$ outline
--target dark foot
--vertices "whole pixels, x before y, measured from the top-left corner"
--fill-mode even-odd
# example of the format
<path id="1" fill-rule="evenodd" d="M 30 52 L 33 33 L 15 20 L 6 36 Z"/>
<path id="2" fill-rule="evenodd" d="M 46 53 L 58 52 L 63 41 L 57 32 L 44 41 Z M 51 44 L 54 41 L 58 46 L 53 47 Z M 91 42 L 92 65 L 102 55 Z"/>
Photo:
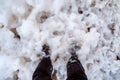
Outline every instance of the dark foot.
<path id="1" fill-rule="evenodd" d="M 33 74 L 32 80 L 52 80 L 51 77 L 52 72 L 53 68 L 52 63 L 50 59 L 50 55 L 49 57 L 43 57 L 43 59 L 41 61 L 38 65 L 34 73 Z M 49 46 L 45 45 L 44 44 L 42 52 L 43 50 L 47 56 L 48 54 L 49 56 Z"/>
<path id="2" fill-rule="evenodd" d="M 87 80 L 87 75 L 86 77 L 85 71 L 80 61 L 79 61 L 75 51 L 75 49 L 73 49 L 73 51 L 71 53 L 71 57 L 68 62 L 67 65 L 67 80 Z"/>
<path id="3" fill-rule="evenodd" d="M 50 55 L 50 51 L 49 53 L 50 49 L 49 46 L 46 44 L 45 43 L 42 47 L 42 51 L 45 52 L 46 55 Z"/>

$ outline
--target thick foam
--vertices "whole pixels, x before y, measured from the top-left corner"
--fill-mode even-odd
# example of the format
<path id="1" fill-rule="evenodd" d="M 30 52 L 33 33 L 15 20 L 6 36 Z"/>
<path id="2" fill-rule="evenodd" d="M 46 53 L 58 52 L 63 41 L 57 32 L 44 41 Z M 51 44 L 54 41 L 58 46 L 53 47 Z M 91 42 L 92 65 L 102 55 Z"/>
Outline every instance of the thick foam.
<path id="1" fill-rule="evenodd" d="M 66 80 L 66 66 L 67 62 L 70 57 L 69 48 L 71 47 L 70 44 L 75 41 L 79 45 L 79 50 L 77 50 L 77 54 L 80 60 L 84 67 L 89 80 L 119 80 L 120 70 L 120 26 L 119 22 L 120 10 L 120 2 L 116 0 L 59 0 L 12 0 L 14 1 L 10 0 L 2 3 L 0 10 L 0 80 L 11 80 L 15 79 L 26 80 L 32 80 L 32 75 L 37 65 L 41 59 L 44 55 L 41 50 L 44 43 L 49 43 L 51 50 L 51 59 L 53 63 L 54 68 L 57 72 L 57 76 L 58 80 Z"/>

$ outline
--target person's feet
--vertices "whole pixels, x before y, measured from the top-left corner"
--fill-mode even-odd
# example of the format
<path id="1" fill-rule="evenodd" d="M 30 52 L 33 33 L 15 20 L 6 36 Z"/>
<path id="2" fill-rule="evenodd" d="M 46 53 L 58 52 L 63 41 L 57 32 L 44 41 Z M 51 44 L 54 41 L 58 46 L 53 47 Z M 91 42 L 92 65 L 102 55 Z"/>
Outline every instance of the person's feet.
<path id="1" fill-rule="evenodd" d="M 52 72 L 53 68 L 52 63 L 50 59 L 50 51 L 48 50 L 50 50 L 49 46 L 45 44 L 44 46 L 43 44 L 43 48 L 42 51 L 45 52 L 46 56 L 44 57 L 43 58 L 37 67 L 34 73 L 33 74 L 33 79 L 31 80 L 52 80 L 51 77 Z M 83 67 L 81 63 L 78 59 L 77 55 L 76 54 L 76 49 L 75 48 L 71 48 L 70 53 L 71 53 L 71 57 L 68 62 L 67 65 L 67 80 L 87 80 L 87 76 L 86 75 Z"/>
<path id="2" fill-rule="evenodd" d="M 50 56 L 47 55 L 50 55 L 49 50 L 50 50 L 48 45 L 44 44 L 46 45 L 43 45 L 43 47 L 42 51 L 45 52 L 46 56 L 44 57 L 43 58 L 37 67 L 34 73 L 33 74 L 33 79 L 31 80 L 53 80 L 51 78 L 52 70 L 53 68 L 52 63 L 50 59 Z"/>
<path id="3" fill-rule="evenodd" d="M 87 75 L 86 77 L 85 71 L 80 61 L 79 61 L 74 48 L 72 48 L 70 54 L 71 52 L 71 56 L 67 64 L 67 80 L 87 80 Z"/>

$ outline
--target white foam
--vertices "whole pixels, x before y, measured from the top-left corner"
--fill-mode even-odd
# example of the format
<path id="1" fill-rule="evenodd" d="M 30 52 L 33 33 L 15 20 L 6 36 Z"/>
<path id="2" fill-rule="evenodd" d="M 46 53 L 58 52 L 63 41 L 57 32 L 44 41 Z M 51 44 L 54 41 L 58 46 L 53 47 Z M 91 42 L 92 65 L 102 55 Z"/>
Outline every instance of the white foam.
<path id="1" fill-rule="evenodd" d="M 76 0 L 45 0 L 47 1 L 41 0 L 9 0 L 8 2 L 6 1 L 0 2 L 1 6 L 0 11 L 0 80 L 13 80 L 13 75 L 14 77 L 16 71 L 19 70 L 18 75 L 19 80 L 31 80 L 34 71 L 41 59 L 44 55 L 41 50 L 44 43 L 48 43 L 51 49 L 51 59 L 55 70 L 57 70 L 57 74 L 58 80 L 65 80 L 67 76 L 66 75 L 66 66 L 67 62 L 70 57 L 70 54 L 68 50 L 71 47 L 70 44 L 75 41 L 80 48 L 77 52 L 79 59 L 83 65 L 85 69 L 87 76 L 89 80 L 119 80 L 120 72 L 119 73 L 120 67 L 120 61 L 116 59 L 118 55 L 120 57 L 120 26 L 119 22 L 120 12 L 120 2 L 116 0 L 98 0 L 94 2 L 94 0 L 87 0 L 89 1 L 81 0 L 82 1 Z M 11 29 L 15 28 L 16 32 Z M 21 36 L 16 38 L 16 35 Z M 78 13 L 78 7 L 80 11 Z"/>

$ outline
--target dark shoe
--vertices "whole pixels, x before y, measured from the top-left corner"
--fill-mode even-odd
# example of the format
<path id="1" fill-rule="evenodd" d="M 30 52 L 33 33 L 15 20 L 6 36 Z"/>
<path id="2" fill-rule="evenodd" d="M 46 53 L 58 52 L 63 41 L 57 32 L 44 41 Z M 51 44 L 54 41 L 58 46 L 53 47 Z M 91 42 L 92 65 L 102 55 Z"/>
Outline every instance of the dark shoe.
<path id="1" fill-rule="evenodd" d="M 87 80 L 87 75 L 86 77 L 85 71 L 80 61 L 79 61 L 75 51 L 72 51 L 71 54 L 72 55 L 67 64 L 67 80 Z"/>
<path id="2" fill-rule="evenodd" d="M 53 68 L 52 63 L 50 59 L 49 52 L 49 46 L 45 45 L 44 44 L 42 52 L 43 51 L 44 51 L 46 55 L 44 58 L 43 56 L 43 58 L 39 64 L 38 65 L 34 73 L 33 72 L 33 76 L 32 80 L 52 80 L 51 77 L 52 72 Z"/>

